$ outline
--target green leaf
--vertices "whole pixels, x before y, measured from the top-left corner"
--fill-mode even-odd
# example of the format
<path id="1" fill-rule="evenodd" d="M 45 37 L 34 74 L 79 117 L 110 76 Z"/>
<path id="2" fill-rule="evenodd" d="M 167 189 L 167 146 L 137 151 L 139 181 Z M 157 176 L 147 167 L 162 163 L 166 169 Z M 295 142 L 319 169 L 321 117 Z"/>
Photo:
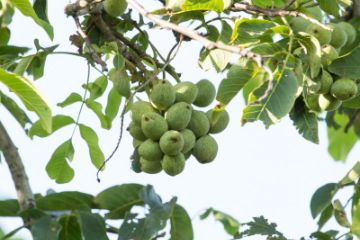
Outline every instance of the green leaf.
<path id="1" fill-rule="evenodd" d="M 60 229 L 60 226 L 51 216 L 47 215 L 34 222 L 36 223 L 31 226 L 31 231 L 33 238 L 33 240 L 44 240 L 57 239 L 57 236 Z"/>
<path id="2" fill-rule="evenodd" d="M 183 3 L 182 8 L 184 11 L 209 10 L 220 12 L 222 12 L 224 9 L 224 4 L 223 0 L 201 0 L 203 1 L 195 0 L 186 0 L 184 4 Z"/>
<path id="3" fill-rule="evenodd" d="M 318 222 L 318 228 L 319 230 L 330 220 L 333 215 L 334 209 L 331 203 L 330 205 L 323 210 L 320 215 Z"/>
<path id="4" fill-rule="evenodd" d="M 181 206 L 177 204 L 173 207 L 173 208 L 170 219 L 170 230 L 171 240 L 190 240 L 194 239 L 194 237 L 192 223 L 191 219 L 188 214 L 186 210 Z"/>
<path id="5" fill-rule="evenodd" d="M 340 12 L 339 6 L 339 2 L 338 4 L 337 0 L 318 0 L 318 2 L 320 6 L 321 9 L 325 11 L 325 12 L 330 14 L 336 17 L 340 16 L 339 15 L 339 10 Z"/>
<path id="6" fill-rule="evenodd" d="M 44 21 L 50 24 L 48 19 L 47 8 L 48 5 L 47 0 L 35 0 L 33 4 L 33 7 L 35 11 L 37 16 Z"/>
<path id="7" fill-rule="evenodd" d="M 328 66 L 328 70 L 333 73 L 340 76 L 349 78 L 356 79 L 360 78 L 360 71 L 359 67 L 360 63 L 360 47 L 357 47 L 352 51 L 348 54 L 336 59 Z"/>
<path id="8" fill-rule="evenodd" d="M 105 222 L 103 218 L 99 215 L 85 212 L 79 212 L 79 217 L 82 233 L 84 237 L 84 239 L 89 240 L 108 240 L 107 234 L 106 233 Z"/>
<path id="9" fill-rule="evenodd" d="M 355 193 L 352 198 L 352 206 L 351 213 L 352 217 L 351 232 L 358 238 L 360 238 L 360 194 L 359 189 L 356 188 L 355 191 L 356 189 Z"/>
<path id="10" fill-rule="evenodd" d="M 48 35 L 51 40 L 53 40 L 54 36 L 53 29 L 51 25 L 45 21 L 39 18 L 31 5 L 29 0 L 8 0 L 25 16 L 31 17 L 34 21 L 36 23 L 44 29 Z"/>
<path id="11" fill-rule="evenodd" d="M 157 207 L 155 206 L 160 206 L 162 203 L 162 201 L 159 195 L 157 194 L 156 193 L 153 187 L 154 186 L 148 185 L 144 187 L 143 188 L 139 193 L 140 198 L 144 201 L 145 204 L 149 205 L 150 208 Z"/>
<path id="12" fill-rule="evenodd" d="M 343 115 L 337 114 L 336 113 L 335 118 L 336 123 L 340 126 L 337 130 L 332 127 L 328 127 L 328 139 L 329 141 L 328 150 L 333 159 L 339 161 L 345 161 L 349 153 L 357 141 L 358 139 L 355 133 L 353 128 L 350 128 L 348 132 L 346 134 L 345 130 L 347 123 L 348 125 L 349 120 L 348 115 Z"/>
<path id="13" fill-rule="evenodd" d="M 0 91 L 0 101 L 1 103 L 11 114 L 22 127 L 25 128 L 27 124 L 31 124 L 31 120 L 30 119 L 27 115 L 25 111 L 13 100 L 9 97 L 4 94 Z"/>
<path id="14" fill-rule="evenodd" d="M 287 1 L 285 0 L 252 0 L 252 4 L 256 5 L 262 8 L 281 8 L 285 6 Z"/>
<path id="15" fill-rule="evenodd" d="M 115 88 L 121 96 L 127 97 L 128 99 L 131 93 L 130 88 L 130 79 L 125 70 L 126 69 L 112 69 L 109 74 L 109 77 L 110 79 L 113 83 Z"/>
<path id="16" fill-rule="evenodd" d="M 35 55 L 34 55 L 30 64 L 26 70 L 29 75 L 33 75 L 33 79 L 36 80 L 42 77 L 44 73 L 45 65 L 48 54 L 47 52 L 40 52 Z"/>
<path id="17" fill-rule="evenodd" d="M 13 72 L 14 73 L 18 75 L 24 75 L 24 74 L 30 65 L 33 60 L 35 56 L 36 55 L 30 55 L 25 57 L 20 60 L 15 69 Z"/>
<path id="18" fill-rule="evenodd" d="M 102 96 L 105 91 L 107 87 L 108 81 L 106 76 L 102 75 L 93 82 L 86 84 L 83 87 L 88 90 L 89 90 L 90 96 L 90 100 L 93 100 Z"/>
<path id="19" fill-rule="evenodd" d="M 308 63 L 310 70 L 310 74 L 311 78 L 314 78 L 319 75 L 321 68 L 321 47 L 319 41 L 313 36 L 306 33 L 300 32 L 296 39 L 297 39 L 299 43 L 302 47 L 305 53 L 305 54 L 308 58 Z"/>
<path id="20" fill-rule="evenodd" d="M 275 235 L 279 237 L 275 239 L 283 240 L 287 239 L 283 237 L 283 234 L 276 229 L 276 224 L 272 223 L 269 223 L 267 219 L 266 219 L 262 216 L 258 217 L 254 217 L 252 222 L 245 224 L 249 226 L 249 229 L 245 231 L 245 232 L 247 236 L 258 235 L 263 235 L 271 237 Z"/>
<path id="21" fill-rule="evenodd" d="M 354 109 L 359 109 L 360 107 L 360 95 L 358 95 L 358 96 L 350 100 L 344 101 L 342 104 L 343 107 Z"/>
<path id="22" fill-rule="evenodd" d="M 74 175 L 74 170 L 69 166 L 68 161 L 72 161 L 73 160 L 74 152 L 74 147 L 73 147 L 71 139 L 69 139 L 62 144 L 56 149 L 46 167 L 46 170 L 50 178 L 54 180 L 58 183 L 65 183 L 69 182 L 73 179 Z"/>
<path id="23" fill-rule="evenodd" d="M 253 18 L 255 19 L 244 18 L 238 19 L 235 23 L 234 29 L 232 35 L 232 42 L 236 44 L 252 44 L 260 42 L 260 39 L 266 31 L 270 28 L 275 26 L 275 23 L 272 21 L 261 19 Z"/>
<path id="24" fill-rule="evenodd" d="M 113 120 L 114 120 L 118 113 L 120 108 L 121 100 L 121 96 L 115 88 L 112 88 L 109 93 L 108 95 L 107 104 L 105 110 L 105 115 L 107 119 L 109 128 L 111 128 Z"/>
<path id="25" fill-rule="evenodd" d="M 29 110 L 35 112 L 39 116 L 41 123 L 43 127 L 47 132 L 51 132 L 52 121 L 51 110 L 45 99 L 42 95 L 30 82 L 30 81 L 21 76 L 11 73 L 9 73 L 0 68 L 0 81 L 4 84 L 13 92 L 18 96 Z"/>
<path id="26" fill-rule="evenodd" d="M 110 212 L 105 216 L 110 219 L 121 219 L 125 217 L 126 212 L 128 212 L 133 206 L 138 205 L 143 205 L 143 198 L 142 200 L 139 194 L 145 186 L 138 184 L 124 184 L 122 185 L 114 186 L 105 190 L 98 194 L 95 198 L 95 202 L 98 208 L 110 210 Z"/>
<path id="27" fill-rule="evenodd" d="M 247 59 L 241 58 L 236 64 L 232 65 L 227 74 L 227 77 L 221 81 L 218 91 L 216 99 L 223 104 L 228 104 L 239 92 L 244 86 L 248 82 L 255 76 L 254 72 L 256 68 L 255 62 Z"/>
<path id="28" fill-rule="evenodd" d="M 42 126 L 40 121 L 35 122 L 30 129 L 28 133 L 28 135 L 31 139 L 32 138 L 35 136 L 42 137 L 46 137 L 58 130 L 64 127 L 75 123 L 74 119 L 71 118 L 71 117 L 64 115 L 57 115 L 52 118 L 52 130 L 50 133 L 45 131 L 43 127 Z"/>
<path id="29" fill-rule="evenodd" d="M 94 166 L 98 169 L 101 167 L 105 159 L 104 155 L 98 143 L 98 137 L 95 131 L 91 128 L 83 124 L 79 124 L 80 134 L 84 141 L 87 143 L 91 160 Z"/>
<path id="30" fill-rule="evenodd" d="M 61 229 L 59 235 L 59 240 L 82 240 L 81 230 L 77 217 L 73 215 L 63 215 L 59 220 L 59 224 L 61 225 Z"/>
<path id="31" fill-rule="evenodd" d="M 57 104 L 57 106 L 64 108 L 65 107 L 77 102 L 82 102 L 82 96 L 77 93 L 72 93 L 62 102 Z"/>
<path id="32" fill-rule="evenodd" d="M 26 227 L 24 226 L 20 226 L 3 236 L 2 236 L 1 232 L 2 233 L 0 229 L 0 237 L 1 237 L 0 239 L 3 240 L 8 240 L 6 239 L 15 240 L 19 240 L 21 239 L 13 238 L 11 237 L 16 234 L 16 233 Z"/>
<path id="33" fill-rule="evenodd" d="M 350 222 L 349 222 L 344 208 L 340 201 L 337 199 L 336 199 L 333 204 L 334 212 L 334 216 L 339 225 L 348 228 L 350 228 L 351 225 Z"/>
<path id="34" fill-rule="evenodd" d="M 87 99 L 85 102 L 87 107 L 95 113 L 99 120 L 101 124 L 101 127 L 105 129 L 110 129 L 110 126 L 108 125 L 108 121 L 106 117 L 102 112 L 102 105 L 100 103 L 90 99 Z"/>
<path id="35" fill-rule="evenodd" d="M 308 109 L 307 108 L 302 98 L 298 98 L 295 103 L 294 107 L 290 113 L 289 115 L 291 120 L 292 120 L 294 125 L 300 134 L 306 139 L 312 142 L 317 144 L 319 143 L 318 128 L 318 123 L 317 114 L 313 112 L 312 112 Z"/>
<path id="36" fill-rule="evenodd" d="M 92 195 L 80 192 L 74 191 L 69 192 L 65 192 L 53 193 L 47 195 L 43 197 L 40 197 L 36 199 L 37 208 L 46 211 L 54 211 L 77 210 L 84 210 L 86 211 L 91 209 L 94 197 Z"/>
<path id="37" fill-rule="evenodd" d="M 331 204 L 331 201 L 333 197 L 337 190 L 338 185 L 335 183 L 328 183 L 317 189 L 313 195 L 311 199 L 310 206 L 311 213 L 313 218 L 315 219 L 321 212 Z"/>
<path id="38" fill-rule="evenodd" d="M 13 199 L 9 200 L 4 200 L 0 201 L 0 216 L 3 217 L 14 217 L 18 216 L 20 210 L 19 205 L 17 200 Z"/>
<path id="39" fill-rule="evenodd" d="M 214 208 L 208 208 L 200 217 L 200 219 L 203 220 L 207 218 L 211 213 L 217 221 L 221 222 L 224 228 L 227 233 L 233 236 L 238 233 L 238 232 L 240 228 L 240 223 L 235 219 L 231 216 L 227 214 L 217 210 L 213 209 Z"/>
<path id="40" fill-rule="evenodd" d="M 280 119 L 288 114 L 291 110 L 294 104 L 296 97 L 298 86 L 297 78 L 291 70 L 285 69 L 282 74 L 279 73 L 275 74 L 273 87 L 269 95 L 259 103 L 250 103 L 247 107 L 243 109 L 242 124 L 259 120 L 263 121 L 263 122 L 267 128 L 272 124 L 277 123 Z M 264 95 L 268 87 L 268 82 L 265 83 L 253 93 L 256 98 L 259 99 Z"/>
<path id="41" fill-rule="evenodd" d="M 359 179 L 360 177 L 360 161 L 359 161 L 355 163 L 355 164 L 351 169 L 343 178 L 340 182 L 341 185 L 346 185 Z"/>

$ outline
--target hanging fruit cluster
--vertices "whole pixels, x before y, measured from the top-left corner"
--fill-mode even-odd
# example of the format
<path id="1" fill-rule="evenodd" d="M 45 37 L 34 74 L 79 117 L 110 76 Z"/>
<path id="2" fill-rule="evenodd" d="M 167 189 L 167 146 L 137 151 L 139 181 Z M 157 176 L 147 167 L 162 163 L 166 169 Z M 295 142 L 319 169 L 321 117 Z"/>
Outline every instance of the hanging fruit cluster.
<path id="1" fill-rule="evenodd" d="M 327 29 L 320 25 L 309 22 L 308 20 L 301 17 L 295 17 L 290 22 L 290 26 L 294 32 L 299 34 L 306 33 L 315 37 L 319 42 L 321 49 L 321 66 L 320 71 L 308 74 L 308 79 L 305 79 L 305 85 L 303 93 L 305 103 L 309 109 L 315 112 L 332 111 L 336 110 L 344 103 L 345 105 L 354 98 L 359 95 L 357 79 L 344 78 L 331 73 L 331 67 L 329 67 L 333 61 L 339 57 L 339 55 L 346 53 L 348 48 L 354 43 L 357 37 L 356 29 L 349 22 L 329 23 L 326 27 L 330 28 Z M 307 8 L 308 13 L 316 18 L 317 20 L 322 21 L 324 17 L 319 7 Z M 300 52 L 299 56 L 304 55 L 308 55 Z M 308 64 L 311 65 L 311 61 L 308 60 Z"/>
<path id="2" fill-rule="evenodd" d="M 159 173 L 163 170 L 169 175 L 174 176 L 180 174 L 184 169 L 186 160 L 192 155 L 201 163 L 208 163 L 213 161 L 217 155 L 218 147 L 216 140 L 210 134 L 218 133 L 224 130 L 227 126 L 229 122 L 229 116 L 227 112 L 219 106 L 206 112 L 195 109 L 195 107 L 208 107 L 213 101 L 216 94 L 216 90 L 213 84 L 207 80 L 201 80 L 195 84 L 191 82 L 183 82 L 179 83 L 174 86 L 167 80 L 160 80 L 152 88 L 149 94 L 149 98 L 150 102 L 142 101 L 138 101 L 133 104 L 131 108 L 131 118 L 132 120 L 127 129 L 133 138 L 133 143 L 135 150 L 133 158 L 132 167 L 135 172 L 143 172 L 151 174 Z"/>

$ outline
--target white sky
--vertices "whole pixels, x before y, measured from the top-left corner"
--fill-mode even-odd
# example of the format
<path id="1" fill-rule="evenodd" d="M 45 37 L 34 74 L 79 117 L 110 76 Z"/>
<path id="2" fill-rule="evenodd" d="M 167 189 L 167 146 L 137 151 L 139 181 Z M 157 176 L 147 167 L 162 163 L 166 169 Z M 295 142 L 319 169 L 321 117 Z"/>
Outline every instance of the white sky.
<path id="1" fill-rule="evenodd" d="M 220 134 L 214 135 L 219 144 L 219 153 L 217 159 L 211 164 L 201 165 L 194 159 L 188 159 L 184 173 L 174 178 L 170 177 L 163 173 L 156 175 L 137 174 L 131 171 L 129 157 L 132 152 L 131 137 L 126 134 L 118 152 L 101 175 L 102 183 L 97 183 L 95 175 L 97 170 L 91 165 L 87 148 L 77 134 L 74 140 L 76 152 L 75 159 L 72 165 L 76 172 L 74 180 L 70 184 L 58 185 L 49 179 L 45 171 L 46 164 L 55 148 L 71 136 L 72 127 L 64 128 L 49 138 L 30 140 L 7 112 L 0 105 L 0 119 L 4 123 L 17 146 L 23 159 L 34 192 L 44 193 L 49 188 L 59 191 L 66 190 L 77 190 L 95 194 L 113 185 L 134 182 L 144 184 L 152 184 L 166 202 L 173 196 L 178 196 L 178 203 L 182 204 L 194 218 L 195 239 L 229 239 L 220 225 L 211 220 L 199 221 L 196 214 L 209 206 L 231 214 L 241 222 L 247 222 L 253 217 L 262 215 L 278 224 L 280 230 L 287 236 L 297 239 L 308 234 L 316 229 L 316 223 L 310 216 L 309 203 L 313 192 L 321 185 L 339 180 L 356 161 L 360 151 L 359 145 L 351 153 L 346 164 L 334 162 L 327 152 L 326 128 L 324 124 L 320 124 L 321 145 L 315 145 L 305 140 L 300 136 L 287 118 L 283 119 L 280 123 L 266 131 L 261 123 L 248 124 L 244 127 L 240 127 L 241 110 L 244 106 L 242 96 L 238 96 L 228 107 L 232 119 L 227 130 Z M 80 105 L 75 105 L 64 110 L 55 106 L 61 101 L 70 94 L 70 90 L 82 92 L 81 86 L 86 80 L 86 63 L 83 59 L 70 56 L 55 55 L 48 58 L 44 77 L 36 83 L 48 99 L 55 113 L 69 113 L 75 118 Z M 17 14 L 11 27 L 12 33 L 11 43 L 15 45 L 33 46 L 33 38 L 39 38 L 43 46 L 61 43 L 59 50 L 77 51 L 69 45 L 68 37 L 75 32 L 74 22 L 63 14 L 63 9 L 68 1 L 64 0 L 50 1 L 49 18 L 55 29 L 55 39 L 52 44 L 42 30 L 29 20 Z M 203 78 L 208 78 L 218 85 L 222 77 L 213 73 L 205 73 L 196 65 L 200 45 L 192 42 L 184 44 L 173 63 L 182 74 L 183 81 L 197 81 Z M 99 130 L 100 144 L 106 156 L 111 152 L 118 138 L 119 122 L 117 118 L 111 131 Z M 0 198 L 14 198 L 16 195 L 6 164 L 0 164 Z M 170 33 L 163 30 L 150 34 L 152 40 L 165 51 L 170 48 L 173 40 Z M 86 108 L 80 120 L 100 130 L 99 121 Z M 0 225 L 9 231 L 20 225 L 21 221 L 8 218 L 0 218 Z M 29 236 L 26 231 L 22 231 L 21 236 Z M 94 72 L 91 80 L 99 76 Z M 6 89 L 0 85 L 1 91 Z"/>

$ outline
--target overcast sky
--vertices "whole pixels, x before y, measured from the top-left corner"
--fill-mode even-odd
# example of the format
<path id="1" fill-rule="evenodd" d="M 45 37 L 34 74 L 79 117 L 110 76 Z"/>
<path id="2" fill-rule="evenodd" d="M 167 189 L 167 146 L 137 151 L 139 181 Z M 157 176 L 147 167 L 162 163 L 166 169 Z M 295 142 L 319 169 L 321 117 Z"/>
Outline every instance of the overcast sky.
<path id="1" fill-rule="evenodd" d="M 203 222 L 198 219 L 198 212 L 210 206 L 230 214 L 242 222 L 248 222 L 252 217 L 263 215 L 278 224 L 279 228 L 285 235 L 296 239 L 316 230 L 316 223 L 310 216 L 309 203 L 313 192 L 321 185 L 339 180 L 356 161 L 360 151 L 359 145 L 354 149 L 345 164 L 333 161 L 327 152 L 327 140 L 325 124 L 320 124 L 320 145 L 315 145 L 303 139 L 297 132 L 288 117 L 266 131 L 261 123 L 248 124 L 241 128 L 240 123 L 241 110 L 244 106 L 242 96 L 238 96 L 228 107 L 231 119 L 228 129 L 223 133 L 214 135 L 219 145 L 219 151 L 216 161 L 207 165 L 201 165 L 193 158 L 187 161 L 185 170 L 180 176 L 170 177 L 163 173 L 155 175 L 137 174 L 131 171 L 129 157 L 132 152 L 132 138 L 126 134 L 118 152 L 101 175 L 101 183 L 96 182 L 96 170 L 91 164 L 86 145 L 80 140 L 78 132 L 74 140 L 75 159 L 72 165 L 76 172 L 75 177 L 71 183 L 59 185 L 49 179 L 45 171 L 46 164 L 56 147 L 71 137 L 72 127 L 65 128 L 48 138 L 31 140 L 25 136 L 24 132 L 8 113 L 0 105 L 0 120 L 4 123 L 17 146 L 23 159 L 34 192 L 45 193 L 47 189 L 51 188 L 57 191 L 68 190 L 77 190 L 95 194 L 113 185 L 134 182 L 144 184 L 152 184 L 165 201 L 174 196 L 178 196 L 178 203 L 184 206 L 194 218 L 195 239 L 229 239 L 220 225 L 211 220 Z M 80 105 L 74 105 L 66 109 L 60 109 L 55 104 L 65 99 L 73 90 L 82 93 L 81 85 L 86 81 L 86 63 L 83 59 L 70 56 L 55 55 L 48 58 L 44 77 L 35 83 L 43 91 L 53 109 L 54 114 L 69 114 L 75 118 Z M 42 30 L 28 19 L 17 14 L 11 27 L 12 33 L 11 44 L 32 47 L 34 38 L 39 38 L 42 45 L 62 44 L 59 49 L 69 51 L 77 51 L 69 44 L 68 37 L 75 33 L 74 22 L 63 14 L 63 9 L 68 0 L 49 1 L 49 18 L 55 30 L 55 39 L 52 44 Z M 197 60 L 200 44 L 192 42 L 184 44 L 173 64 L 182 75 L 182 80 L 195 82 L 203 78 L 211 79 L 217 86 L 222 78 L 219 74 L 203 72 L 197 65 Z M 100 144 L 106 156 L 111 152 L 118 138 L 119 120 L 115 120 L 112 131 L 100 130 L 99 122 L 90 111 L 84 110 L 81 121 L 99 130 Z M 6 165 L 0 164 L 0 198 L 15 198 L 16 194 Z M 164 53 L 171 47 L 173 40 L 171 33 L 163 31 L 153 31 L 150 35 L 152 40 Z M 9 231 L 20 225 L 22 221 L 5 218 L 0 218 L 0 225 Z M 92 81 L 99 75 L 94 71 L 91 76 Z M 21 236 L 28 236 L 27 231 L 22 231 Z M 5 91 L 4 87 L 0 85 L 0 90 Z M 126 124 L 130 123 L 127 116 Z"/>

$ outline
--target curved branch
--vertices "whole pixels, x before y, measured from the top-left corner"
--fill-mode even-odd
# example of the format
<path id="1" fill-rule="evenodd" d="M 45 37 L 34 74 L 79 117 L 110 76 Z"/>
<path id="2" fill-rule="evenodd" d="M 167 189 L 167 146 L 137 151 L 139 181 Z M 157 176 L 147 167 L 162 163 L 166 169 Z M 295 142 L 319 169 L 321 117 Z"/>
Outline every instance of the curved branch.
<path id="1" fill-rule="evenodd" d="M 21 211 L 37 207 L 36 206 L 35 199 L 31 189 L 27 175 L 21 158 L 16 147 L 13 142 L 2 123 L 0 121 L 0 151 L 2 151 L 3 155 L 8 166 L 14 183 L 20 208 Z"/>

